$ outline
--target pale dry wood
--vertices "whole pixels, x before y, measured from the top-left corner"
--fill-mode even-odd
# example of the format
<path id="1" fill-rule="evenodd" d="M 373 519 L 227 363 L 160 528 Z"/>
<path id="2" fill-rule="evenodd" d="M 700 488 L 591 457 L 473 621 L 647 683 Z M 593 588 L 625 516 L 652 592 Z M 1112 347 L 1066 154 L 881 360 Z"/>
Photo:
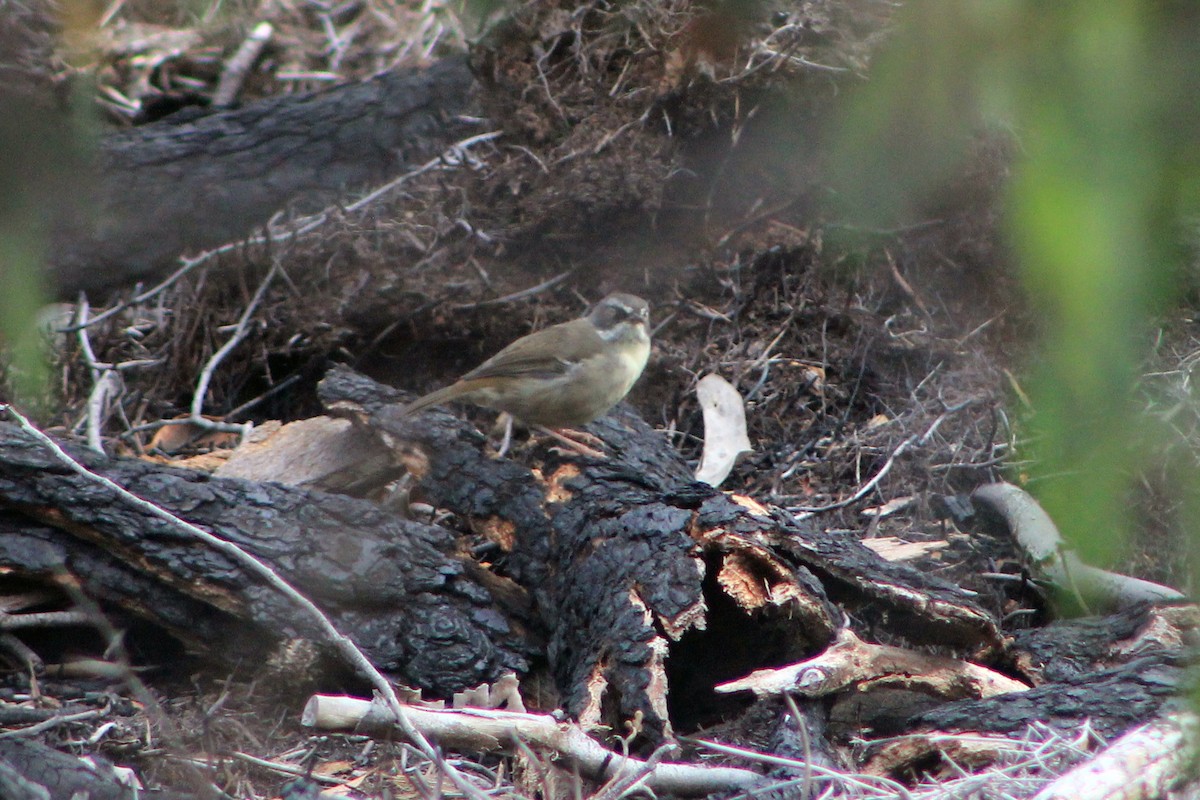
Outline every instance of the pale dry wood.
<path id="1" fill-rule="evenodd" d="M 1167 792 L 1186 778 L 1194 760 L 1200 723 L 1194 713 L 1178 712 L 1150 722 L 1131 731 L 1117 740 L 1094 758 L 1064 774 L 1036 795 L 1033 800 L 1151 800 L 1168 796 Z"/>
<path id="2" fill-rule="evenodd" d="M 884 742 L 861 764 L 863 773 L 874 775 L 898 775 L 925 768 L 917 765 L 927 765 L 932 762 L 947 762 L 962 770 L 977 771 L 999 764 L 1017 763 L 1030 747 L 1029 739 L 996 734 L 966 733 L 948 733 L 940 731 L 892 737 Z"/>
<path id="3" fill-rule="evenodd" d="M 348 420 L 319 416 L 274 427 L 265 437 L 252 436 L 234 450 L 214 474 L 257 481 L 273 481 L 287 485 L 322 489 L 328 491 L 347 491 L 362 483 L 373 484 L 381 481 L 380 476 L 397 470 L 396 460 L 374 437 L 353 426 Z"/>
<path id="4" fill-rule="evenodd" d="M 910 542 L 891 536 L 863 539 L 863 544 L 881 556 L 889 561 L 898 562 L 914 559 L 935 552 L 948 546 L 948 540 L 938 540 L 923 542 Z"/>
<path id="5" fill-rule="evenodd" d="M 213 97 L 213 106 L 220 108 L 230 106 L 236 99 L 249 72 L 274 34 L 274 28 L 270 22 L 262 21 L 255 26 L 226 65 Z"/>
<path id="6" fill-rule="evenodd" d="M 979 665 L 955 659 L 919 653 L 889 646 L 865 643 L 847 628 L 839 632 L 835 643 L 816 657 L 781 668 L 757 670 L 744 678 L 718 685 L 715 691 L 725 693 L 749 690 L 760 696 L 793 692 L 812 697 L 828 695 L 851 687 L 878 689 L 883 687 L 914 689 L 950 699 L 991 697 L 999 694 L 1028 690 L 1028 686 Z"/>
<path id="7" fill-rule="evenodd" d="M 607 780 L 646 768 L 647 762 L 640 759 L 627 758 L 604 747 L 590 737 L 577 725 L 556 720 L 553 716 L 489 709 L 463 709 L 449 710 L 427 709 L 408 706 L 404 709 L 407 720 L 427 737 L 447 748 L 490 751 L 514 749 L 518 740 L 531 747 L 551 750 L 572 762 L 583 775 L 595 780 Z M 764 776 L 750 770 L 725 767 L 712 767 L 675 763 L 657 763 L 647 774 L 643 785 L 657 794 L 698 795 L 749 789 L 766 784 Z M 395 732 L 395 719 L 390 710 L 380 703 L 347 696 L 313 695 L 306 704 L 300 721 L 303 725 L 321 730 L 350 730 L 391 734 Z"/>
<path id="8" fill-rule="evenodd" d="M 1185 600 L 1185 596 L 1176 590 L 1156 583 L 1100 569 L 1083 563 L 1074 551 L 1067 549 L 1052 519 L 1030 494 L 1012 484 L 1000 482 L 981 486 L 972 493 L 972 501 L 989 509 L 1003 518 L 1015 541 L 1027 554 L 1036 575 L 1057 587 L 1076 596 L 1086 608 L 1097 602 L 1123 608 L 1142 602 L 1173 602 Z"/>

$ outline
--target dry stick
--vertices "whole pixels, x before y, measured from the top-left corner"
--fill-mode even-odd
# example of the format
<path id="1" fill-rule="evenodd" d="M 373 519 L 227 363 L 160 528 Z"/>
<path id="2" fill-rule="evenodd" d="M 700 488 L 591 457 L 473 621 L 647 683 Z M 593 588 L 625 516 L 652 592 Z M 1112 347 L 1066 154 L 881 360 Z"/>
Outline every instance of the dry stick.
<path id="1" fill-rule="evenodd" d="M 615 752 L 588 735 L 578 724 L 564 723 L 553 715 L 480 708 L 452 710 L 409 707 L 409 720 L 429 736 L 450 746 L 485 752 L 501 749 L 508 742 L 524 742 L 559 754 L 561 759 L 596 781 L 610 781 L 640 767 L 643 761 L 627 754 L 627 739 L 621 738 L 623 752 Z M 740 767 L 718 767 L 680 763 L 660 763 L 648 777 L 647 791 L 692 796 L 759 786 L 764 780 L 759 773 Z M 333 695 L 313 695 L 306 704 L 301 721 L 306 727 L 328 731 L 353 730 L 370 734 L 391 733 L 394 723 L 392 716 L 380 701 Z"/>
<path id="2" fill-rule="evenodd" d="M 205 365 L 198 380 L 187 422 L 208 429 L 245 433 L 247 426 L 225 423 L 219 423 L 205 419 L 202 415 L 203 404 L 210 383 L 217 366 L 247 336 L 249 329 L 249 322 L 265 294 L 267 288 L 279 271 L 279 264 L 275 262 L 244 310 L 230 339 L 216 351 Z"/>
<path id="3" fill-rule="evenodd" d="M 62 627 L 86 625 L 92 623 L 92 616 L 86 613 L 78 611 L 49 611 L 15 614 L 9 614 L 5 612 L 0 612 L 0 630 L 8 631 L 29 628 Z"/>
<path id="4" fill-rule="evenodd" d="M 840 501 L 822 506 L 810 507 L 801 506 L 789 508 L 790 512 L 807 514 L 818 513 L 843 508 L 860 500 L 873 490 L 890 471 L 900 455 L 915 447 L 924 446 L 940 426 L 950 415 L 970 406 L 977 402 L 979 398 L 972 398 L 949 407 L 937 418 L 923 434 L 908 437 L 895 448 L 879 471 L 856 491 L 853 495 Z"/>
<path id="5" fill-rule="evenodd" d="M 812 760 L 811 739 L 806 718 L 802 715 L 793 695 L 785 692 L 784 697 L 787 706 L 795 721 L 801 739 L 804 767 L 802 776 L 803 798 L 812 798 Z"/>
<path id="6" fill-rule="evenodd" d="M 213 96 L 212 104 L 217 107 L 227 107 L 233 103 L 241 89 L 247 74 L 274 33 L 274 29 L 270 22 L 263 21 L 258 24 L 246 38 L 226 65 Z"/>
<path id="7" fill-rule="evenodd" d="M 618 800 L 643 787 L 656 768 L 670 751 L 676 749 L 677 745 L 670 742 L 659 747 L 636 769 L 624 774 L 624 765 L 618 769 L 617 773 L 610 782 L 591 798 L 591 800 Z"/>
<path id="8" fill-rule="evenodd" d="M 44 670 L 44 662 L 42 658 L 19 638 L 5 630 L 0 630 L 0 652 L 4 652 L 16 659 L 18 664 L 26 667 L 30 672 L 31 683 L 36 682 L 36 676 Z"/>
<path id="9" fill-rule="evenodd" d="M 226 421 L 234 419 L 260 403 L 288 389 L 304 377 L 303 373 L 296 373 L 289 376 L 274 386 L 226 413 L 224 417 Z"/>
<path id="10" fill-rule="evenodd" d="M 240 751 L 235 751 L 230 754 L 231 758 L 277 773 L 294 777 L 302 777 L 315 782 L 336 785 L 347 783 L 343 779 L 314 772 L 308 769 L 292 765 L 260 758 Z"/>
<path id="11" fill-rule="evenodd" d="M 80 347 L 89 370 L 93 385 L 86 404 L 86 438 L 89 448 L 99 453 L 104 453 L 101 435 L 103 410 L 111 392 L 115 390 L 115 377 L 112 372 L 103 370 L 97 360 L 86 329 L 86 323 L 90 308 L 85 296 L 81 296 L 76 312 L 76 317 Z"/>
<path id="12" fill-rule="evenodd" d="M 534 296 L 550 289 L 567 279 L 575 270 L 568 270 L 536 285 L 499 297 L 472 303 L 455 305 L 456 309 L 466 310 L 504 304 Z"/>
<path id="13" fill-rule="evenodd" d="M 94 325 L 132 306 L 140 304 L 160 294 L 198 267 L 219 256 L 249 245 L 285 242 L 311 232 L 326 221 L 330 212 L 326 209 L 316 214 L 300 218 L 295 229 L 274 234 L 270 233 L 224 244 L 213 249 L 202 252 L 193 257 L 180 257 L 181 265 L 175 272 L 153 287 L 91 318 L 85 325 Z M 461 140 L 453 144 L 441 154 L 417 168 L 394 179 L 347 207 L 347 211 L 357 211 L 411 179 L 442 166 L 454 168 L 468 163 L 469 147 L 495 139 L 501 135 L 502 131 L 491 131 Z M 77 327 L 73 325 L 61 330 L 65 332 L 73 332 Z"/>
<path id="14" fill-rule="evenodd" d="M 106 477 L 92 472 L 69 455 L 59 444 L 30 423 L 28 419 L 9 404 L 0 404 L 0 411 L 8 414 L 27 432 L 48 448 L 59 461 L 82 477 L 100 484 L 137 509 L 167 522 L 179 530 L 196 538 L 241 564 L 299 607 L 321 631 L 329 643 L 368 680 L 384 699 L 400 730 L 430 759 L 448 776 L 457 789 L 475 800 L 490 800 L 445 761 L 441 754 L 410 722 L 392 686 L 353 642 L 339 631 L 324 613 L 310 600 L 294 588 L 266 564 L 233 543 L 220 538 L 186 521 L 138 496 Z"/>
<path id="15" fill-rule="evenodd" d="M 30 737 L 60 725 L 97 718 L 106 713 L 106 709 L 95 709 L 67 714 L 57 715 L 32 725 L 7 731 L 0 733 L 0 739 Z"/>

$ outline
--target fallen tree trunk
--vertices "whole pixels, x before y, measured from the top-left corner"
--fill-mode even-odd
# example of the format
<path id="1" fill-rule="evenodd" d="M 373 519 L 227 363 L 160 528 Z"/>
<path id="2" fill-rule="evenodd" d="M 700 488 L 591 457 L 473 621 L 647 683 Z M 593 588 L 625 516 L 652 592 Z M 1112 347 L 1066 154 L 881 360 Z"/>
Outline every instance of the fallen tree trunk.
<path id="1" fill-rule="evenodd" d="M 543 645 L 564 707 L 587 727 L 616 726 L 640 715 L 652 738 L 726 719 L 752 700 L 715 694 L 715 685 L 821 653 L 844 624 L 842 609 L 852 610 L 855 631 L 868 640 L 940 646 L 987 661 L 1012 664 L 1017 655 L 1003 652 L 995 621 L 957 588 L 882 559 L 851 536 L 833 536 L 793 517 L 699 483 L 662 437 L 625 409 L 588 426 L 610 455 L 586 460 L 533 445 L 516 458 L 488 458 L 484 438 L 462 419 L 438 410 L 413 419 L 398 415 L 402 394 L 339 367 L 320 386 L 329 410 L 350 420 L 365 460 L 403 462 L 417 479 L 411 498 L 455 514 L 477 540 L 472 551 L 451 529 L 405 520 L 365 500 L 74 452 L 89 468 L 252 552 L 328 610 L 336 625 L 356 640 L 379 666 L 441 696 L 512 671 L 523 673 Z M 0 425 L 0 502 L 7 510 L 1 560 L 10 569 L 43 576 L 63 564 L 92 595 L 154 620 L 196 648 L 212 648 L 229 657 L 261 657 L 262 642 L 313 634 L 280 597 L 217 554 L 173 531 L 58 463 L 24 431 Z M 1168 654 L 1164 659 L 1086 675 L 1018 694 L 942 705 L 928 697 L 912 723 L 942 729 L 1016 730 L 1034 720 L 1074 724 L 1087 715 L 1109 734 L 1149 717 L 1177 686 L 1179 667 Z M 867 675 L 857 687 L 839 683 L 838 730 L 903 721 L 903 705 L 870 699 L 879 681 Z M 395 474 L 383 469 L 374 478 L 380 484 Z"/>
<path id="2" fill-rule="evenodd" d="M 502 605 L 516 595 L 495 596 L 471 576 L 477 567 L 458 553 L 455 535 L 443 528 L 402 519 L 370 502 L 342 496 L 209 475 L 130 459 L 108 459 L 78 448 L 69 448 L 73 456 L 95 472 L 256 555 L 326 610 L 338 628 L 354 639 L 379 667 L 418 687 L 443 695 L 527 667 L 531 644 L 512 622 L 520 618 L 519 609 Z M 316 638 L 314 628 L 274 590 L 221 555 L 115 496 L 110 490 L 65 468 L 37 440 L 10 423 L 0 424 L 0 505 L 10 511 L 3 519 L 7 533 L 0 555 L 8 569 L 37 577 L 65 567 L 93 597 L 112 601 L 136 616 L 151 619 L 210 656 L 235 662 L 261 656 L 262 648 L 289 638 Z"/>
<path id="3" fill-rule="evenodd" d="M 913 721 L 922 726 L 942 731 L 982 731 L 1014 734 L 1022 731 L 1032 722 L 1040 722 L 1070 732 L 1086 721 L 1103 739 L 1110 739 L 1157 715 L 1163 705 L 1181 690 L 1185 676 L 1181 653 L 1156 653 L 1110 668 L 1042 685 L 1024 692 L 1006 694 L 984 699 L 956 701 L 918 715 Z"/>
<path id="4" fill-rule="evenodd" d="M 911 643 L 953 645 L 986 652 L 999 646 L 995 621 L 957 588 L 881 558 L 850 536 L 837 536 L 696 481 L 665 439 L 628 410 L 619 410 L 586 427 L 612 454 L 605 460 L 582 460 L 534 450 L 535 469 L 510 460 L 481 457 L 484 442 L 475 430 L 443 411 L 428 412 L 415 419 L 398 415 L 401 394 L 344 369 L 333 369 L 320 386 L 325 406 L 380 437 L 381 446 L 399 451 L 419 480 L 413 494 L 432 505 L 455 512 L 502 553 L 496 568 L 529 590 L 549 640 L 548 655 L 567 710 L 587 725 L 617 725 L 639 713 L 652 729 L 701 724 L 746 702 L 714 695 L 714 685 L 758 668 L 791 662 L 828 645 L 842 621 L 830 595 L 868 619 L 867 636 L 902 637 Z"/>
<path id="5" fill-rule="evenodd" d="M 473 79 L 463 58 L 448 58 L 425 70 L 396 70 L 373 79 L 302 97 L 283 96 L 194 118 L 172 119 L 111 134 L 101 143 L 93 192 L 83 192 L 52 239 L 51 270 L 60 296 L 73 297 L 80 291 L 100 291 L 160 277 L 178 267 L 178 256 L 245 238 L 282 209 L 308 214 L 359 189 L 405 171 L 442 151 L 469 129 L 457 119 L 470 102 Z"/>
<path id="6" fill-rule="evenodd" d="M 454 511 L 501 553 L 490 568 L 465 555 L 452 531 L 398 518 L 368 501 L 248 481 L 221 478 L 127 459 L 107 459 L 77 449 L 74 454 L 91 469 L 257 555 L 323 607 L 381 667 L 440 695 L 526 668 L 530 642 L 521 632 L 545 633 L 547 654 L 566 708 L 587 725 L 618 724 L 640 712 L 651 730 L 667 731 L 670 719 L 692 728 L 746 702 L 715 697 L 712 686 L 757 668 L 799 659 L 831 642 L 842 616 L 826 593 L 835 590 L 848 607 L 885 604 L 911 642 L 940 641 L 986 650 L 998 641 L 993 621 L 958 590 L 882 560 L 850 537 L 833 537 L 692 480 L 688 470 L 662 438 L 627 411 L 591 425 L 613 454 L 608 460 L 585 462 L 537 452 L 537 471 L 513 460 L 482 457 L 480 436 L 469 426 L 441 411 L 415 420 L 396 417 L 398 393 L 344 370 L 334 370 L 321 387 L 328 404 L 397 448 L 420 479 L 417 493 L 434 506 Z M 0 428 L 0 503 L 10 510 L 10 531 L 23 519 L 37 522 L 4 551 L 10 567 L 44 575 L 47 563 L 77 563 L 85 589 L 157 620 L 195 646 L 228 622 L 279 638 L 312 635 L 286 603 L 262 582 L 242 573 L 223 556 L 187 539 L 61 465 L 28 434 L 9 424 Z M 161 585 L 151 607 L 137 602 L 144 581 Z M 38 544 L 37 559 L 22 550 L 21 543 Z M 212 629 L 183 621 L 211 617 Z"/>

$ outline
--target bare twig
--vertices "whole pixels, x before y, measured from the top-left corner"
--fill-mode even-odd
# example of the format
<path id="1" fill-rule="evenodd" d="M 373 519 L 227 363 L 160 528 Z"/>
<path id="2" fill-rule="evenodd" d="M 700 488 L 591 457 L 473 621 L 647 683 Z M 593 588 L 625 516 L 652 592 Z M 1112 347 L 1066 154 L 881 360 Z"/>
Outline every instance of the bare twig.
<path id="1" fill-rule="evenodd" d="M 891 470 L 899 457 L 911 449 L 925 445 L 944 421 L 952 415 L 978 402 L 978 398 L 972 398 L 949 407 L 936 418 L 923 434 L 910 436 L 904 440 L 894 449 L 878 472 L 849 497 L 827 505 L 810 507 L 804 506 L 788 508 L 790 512 L 805 514 L 819 513 L 844 508 L 860 500 L 872 491 Z"/>
<path id="2" fill-rule="evenodd" d="M 505 304 L 528 298 L 544 292 L 556 286 L 573 274 L 573 270 L 568 270 L 534 286 L 499 297 L 472 303 L 456 305 L 456 309 L 464 310 Z"/>
<path id="3" fill-rule="evenodd" d="M 640 775 L 646 761 L 617 753 L 593 739 L 577 724 L 559 721 L 550 715 L 481 708 L 441 709 L 410 707 L 407 711 L 411 723 L 442 744 L 474 751 L 489 751 L 519 747 L 513 742 L 523 742 L 558 753 L 561 759 L 573 765 L 585 776 L 598 780 L 612 780 L 631 774 Z M 742 768 L 659 762 L 644 777 L 644 788 L 653 792 L 693 795 L 756 787 L 765 782 L 761 774 Z M 305 706 L 300 723 L 321 730 L 356 730 L 390 735 L 396 723 L 390 711 L 377 701 L 342 696 L 314 695 Z"/>
<path id="4" fill-rule="evenodd" d="M 203 417 L 202 413 L 204 400 L 207 394 L 209 385 L 217 367 L 224 358 L 236 348 L 249 332 L 249 323 L 270 284 L 279 271 L 279 266 L 276 262 L 261 283 L 243 312 L 231 337 L 213 355 L 205 365 L 197 382 L 192 401 L 188 422 L 204 428 L 210 428 L 230 432 L 245 432 L 247 426 L 213 422 Z"/>
<path id="5" fill-rule="evenodd" d="M 642 763 L 637 768 L 627 771 L 623 765 L 609 783 L 593 796 L 592 800 L 617 800 L 630 794 L 645 786 L 657 767 L 669 752 L 677 748 L 672 742 L 660 746 Z"/>
<path id="6" fill-rule="evenodd" d="M 334 776 L 321 774 L 308 769 L 280 762 L 264 759 L 239 751 L 234 751 L 229 755 L 234 759 L 277 773 L 297 777 L 304 777 L 316 782 L 334 785 L 345 783 L 343 779 Z M 204 765 L 211 765 L 210 761 Z"/>
<path id="7" fill-rule="evenodd" d="M 107 477 L 92 472 L 72 457 L 56 442 L 33 425 L 11 405 L 3 404 L 0 408 L 18 423 L 21 428 L 48 448 L 57 460 L 76 473 L 108 489 L 128 504 L 171 525 L 181 532 L 196 538 L 235 561 L 262 579 L 299 608 L 320 630 L 328 643 L 365 677 L 382 697 L 395 718 L 397 727 L 446 775 L 458 790 L 474 800 L 488 800 L 487 796 L 447 763 L 441 754 L 417 728 L 413 726 L 390 683 L 374 666 L 363 652 L 348 637 L 341 633 L 325 614 L 308 598 L 293 587 L 265 563 L 231 542 L 222 539 L 188 522 L 127 490 Z"/>
<path id="8" fill-rule="evenodd" d="M 236 52 L 227 63 L 214 93 L 212 102 L 215 107 L 226 107 L 233 103 L 241 89 L 247 74 L 274 33 L 274 29 L 271 23 L 264 21 L 259 23 L 243 41 Z"/>
<path id="9" fill-rule="evenodd" d="M 90 625 L 92 621 L 92 616 L 84 612 L 78 611 L 47 611 L 17 614 L 11 614 L 0 612 L 0 630 L 14 630 L 26 628 L 36 628 L 68 626 Z"/>
<path id="10" fill-rule="evenodd" d="M 298 372 L 282 380 L 274 386 L 225 414 L 226 422 L 234 419 L 260 403 L 288 389 L 303 378 L 303 374 Z"/>
<path id="11" fill-rule="evenodd" d="M 89 448 L 100 453 L 104 453 L 101 437 L 104 420 L 104 411 L 110 397 L 119 390 L 119 378 L 113 372 L 107 371 L 98 363 L 86 329 L 86 324 L 90 308 L 85 296 L 81 296 L 76 308 L 75 320 L 78 327 L 78 337 L 81 351 L 88 366 L 93 385 L 86 404 L 86 438 Z"/>
<path id="12" fill-rule="evenodd" d="M 784 700 L 795 721 L 802 745 L 804 769 L 801 778 L 803 789 L 803 797 L 808 798 L 812 797 L 812 758 L 811 739 L 806 718 L 801 713 L 797 703 L 791 693 L 784 693 Z"/>
<path id="13" fill-rule="evenodd" d="M 0 739 L 34 736 L 42 732 L 60 725 L 92 719 L 102 716 L 107 712 L 102 708 L 74 713 L 58 715 L 29 726 L 0 733 Z"/>
<path id="14" fill-rule="evenodd" d="M 882 786 L 889 792 L 891 797 L 912 800 L 912 796 L 904 786 L 898 782 L 882 776 L 862 775 L 852 775 L 815 764 L 806 764 L 797 760 L 702 739 L 687 737 L 679 737 L 681 741 L 694 744 L 713 751 L 745 758 L 756 762 L 789 768 L 802 773 L 807 772 L 810 779 L 818 778 L 839 783 L 857 789 L 865 795 L 868 793 L 875 794 L 877 786 Z"/>

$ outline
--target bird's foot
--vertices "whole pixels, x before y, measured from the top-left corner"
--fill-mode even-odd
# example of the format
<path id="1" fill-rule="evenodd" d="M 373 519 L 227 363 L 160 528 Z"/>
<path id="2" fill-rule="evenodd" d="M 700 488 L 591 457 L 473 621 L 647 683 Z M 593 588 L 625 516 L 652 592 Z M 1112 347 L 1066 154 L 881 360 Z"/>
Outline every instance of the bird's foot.
<path id="1" fill-rule="evenodd" d="M 601 447 L 605 444 L 599 437 L 584 431 L 569 429 L 554 429 L 544 426 L 534 426 L 541 432 L 562 443 L 568 452 L 598 459 L 605 459 L 609 456 L 590 445 Z"/>

